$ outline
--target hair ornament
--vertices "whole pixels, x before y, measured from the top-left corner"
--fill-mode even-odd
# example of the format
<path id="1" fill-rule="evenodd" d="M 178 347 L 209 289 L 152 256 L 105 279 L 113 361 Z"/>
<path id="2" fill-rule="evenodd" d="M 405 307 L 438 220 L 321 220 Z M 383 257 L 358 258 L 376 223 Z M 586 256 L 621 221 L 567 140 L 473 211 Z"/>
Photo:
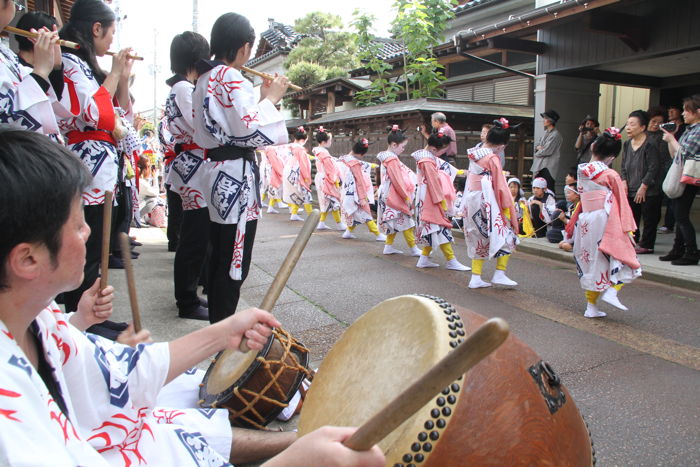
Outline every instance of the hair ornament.
<path id="1" fill-rule="evenodd" d="M 392 133 L 394 131 L 400 131 L 399 126 L 398 124 L 394 124 L 391 129 Z"/>
<path id="2" fill-rule="evenodd" d="M 362 146 L 366 148 L 369 146 L 369 142 L 366 138 L 362 138 L 361 141 Z"/>
<path id="3" fill-rule="evenodd" d="M 301 133 L 306 133 L 306 131 L 304 127 L 305 126 L 300 126 L 296 129 Z"/>
<path id="4" fill-rule="evenodd" d="M 619 129 L 615 127 L 610 127 L 606 129 L 604 133 L 616 141 L 620 140 L 622 136 L 621 135 L 620 129 Z"/>
<path id="5" fill-rule="evenodd" d="M 510 126 L 509 122 L 506 118 L 502 117 L 497 120 L 493 120 L 494 126 L 495 125 L 503 129 L 507 129 L 511 127 Z"/>
<path id="6" fill-rule="evenodd" d="M 323 126 L 319 126 L 318 131 L 320 133 L 325 133 L 326 131 Z"/>

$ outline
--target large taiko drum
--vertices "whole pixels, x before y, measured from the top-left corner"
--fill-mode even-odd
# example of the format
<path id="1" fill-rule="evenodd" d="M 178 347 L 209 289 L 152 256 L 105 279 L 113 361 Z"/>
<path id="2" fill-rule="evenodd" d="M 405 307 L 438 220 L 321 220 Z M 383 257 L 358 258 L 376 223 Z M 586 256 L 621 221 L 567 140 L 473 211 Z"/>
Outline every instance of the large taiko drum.
<path id="1" fill-rule="evenodd" d="M 284 330 L 279 328 L 274 330 L 263 349 L 257 353 L 252 351 L 244 353 L 237 350 L 229 350 L 219 353 L 208 369 L 200 386 L 200 406 L 206 408 L 228 408 L 231 424 L 240 427 L 261 429 L 276 417 L 289 403 L 305 378 L 312 378 L 308 366 L 308 350 Z"/>
<path id="2" fill-rule="evenodd" d="M 380 443 L 389 466 L 541 465 L 546 466 L 591 466 L 594 462 L 594 454 L 587 427 L 571 397 L 549 365 L 545 363 L 526 345 L 511 335 L 499 349 L 451 384 Z M 487 319 L 466 309 L 458 309 L 438 298 L 412 295 L 393 298 L 377 305 L 350 326 L 324 359 L 306 396 L 299 423 L 299 434 L 306 434 L 324 425 L 360 426 L 420 376 L 426 372 Z"/>

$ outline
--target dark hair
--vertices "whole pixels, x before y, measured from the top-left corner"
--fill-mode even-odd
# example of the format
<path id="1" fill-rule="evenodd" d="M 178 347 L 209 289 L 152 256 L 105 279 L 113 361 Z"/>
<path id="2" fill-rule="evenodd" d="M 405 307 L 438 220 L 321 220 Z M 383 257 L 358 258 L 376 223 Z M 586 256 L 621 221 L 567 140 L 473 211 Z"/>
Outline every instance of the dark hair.
<path id="1" fill-rule="evenodd" d="M 633 118 L 631 117 L 637 118 L 641 126 L 648 127 L 649 119 L 649 114 L 646 112 L 640 109 L 639 109 L 632 112 L 628 115 L 628 118 Z"/>
<path id="2" fill-rule="evenodd" d="M 8 287 L 5 267 L 8 255 L 15 246 L 21 243 L 38 243 L 46 245 L 55 267 L 56 257 L 61 246 L 61 230 L 69 217 L 72 204 L 90 182 L 91 176 L 84 165 L 72 152 L 39 133 L 12 129 L 0 129 L 0 198 L 4 204 L 0 212 L 0 290 Z"/>
<path id="3" fill-rule="evenodd" d="M 700 109 L 700 94 L 696 94 L 689 97 L 683 98 L 683 109 L 695 113 Z"/>
<path id="4" fill-rule="evenodd" d="M 53 31 L 53 26 L 58 24 L 54 17 L 43 12 L 33 11 L 25 14 L 20 18 L 16 25 L 17 28 L 29 31 L 33 28 L 39 31 L 42 27 L 46 27 L 49 31 Z M 32 42 L 26 37 L 15 35 L 20 51 L 32 51 L 34 46 Z"/>
<path id="5" fill-rule="evenodd" d="M 294 133 L 293 132 L 293 137 L 295 141 L 302 140 L 306 140 L 308 137 L 308 131 L 306 127 L 302 125 L 302 126 L 297 127 Z"/>
<path id="6" fill-rule="evenodd" d="M 489 130 L 486 137 L 487 142 L 493 145 L 507 145 L 509 141 L 510 136 L 510 132 L 508 128 L 504 128 L 498 125 L 494 124 Z"/>
<path id="7" fill-rule="evenodd" d="M 104 29 L 110 28 L 116 19 L 112 10 L 102 0 L 76 0 L 71 9 L 70 15 L 70 19 L 63 27 L 60 32 L 60 37 L 65 40 L 76 42 L 81 46 L 77 50 L 63 47 L 63 51 L 73 54 L 83 59 L 89 66 L 99 84 L 103 83 L 106 77 L 106 73 L 100 67 L 97 61 L 94 45 L 92 28 L 95 23 L 100 23 Z"/>
<path id="8" fill-rule="evenodd" d="M 577 178 L 577 167 L 575 166 L 573 167 L 572 167 L 567 171 L 566 175 L 571 177 L 576 180 Z"/>
<path id="9" fill-rule="evenodd" d="M 170 51 L 171 72 L 184 76 L 191 70 L 195 68 L 195 64 L 202 59 L 208 59 L 210 56 L 210 50 L 209 45 L 205 37 L 195 32 L 190 31 L 186 31 L 175 36 L 171 42 Z"/>
<path id="10" fill-rule="evenodd" d="M 315 138 L 318 143 L 322 143 L 327 141 L 330 140 L 331 135 L 332 134 L 323 128 L 324 127 L 319 127 L 319 129 L 316 134 Z"/>
<path id="11" fill-rule="evenodd" d="M 601 158 L 613 157 L 617 157 L 621 149 L 621 142 L 618 135 L 616 136 L 611 134 L 607 131 L 605 131 L 592 143 L 591 148 L 593 154 Z"/>
<path id="12" fill-rule="evenodd" d="M 216 60 L 225 60 L 229 62 L 234 61 L 239 49 L 247 43 L 253 44 L 255 41 L 255 33 L 248 19 L 236 13 L 227 13 L 222 15 L 217 19 L 212 28 L 210 41 L 211 53 Z"/>
<path id="13" fill-rule="evenodd" d="M 405 136 L 404 131 L 399 128 L 398 125 L 387 126 L 388 138 L 388 144 L 394 143 L 399 144 L 403 142 L 408 138 Z"/>
<path id="14" fill-rule="evenodd" d="M 650 120 L 655 117 L 659 116 L 663 118 L 664 122 L 665 121 L 667 116 L 667 112 L 665 108 L 660 106 L 649 109 L 647 112 Z"/>
<path id="15" fill-rule="evenodd" d="M 448 145 L 452 140 L 450 136 L 445 134 L 440 131 L 432 131 L 428 139 L 427 144 L 437 149 L 440 149 Z"/>
<path id="16" fill-rule="evenodd" d="M 367 153 L 368 151 L 369 145 L 369 141 L 365 138 L 361 138 L 355 142 L 352 148 L 352 152 L 356 154 L 360 154 L 363 155 Z"/>

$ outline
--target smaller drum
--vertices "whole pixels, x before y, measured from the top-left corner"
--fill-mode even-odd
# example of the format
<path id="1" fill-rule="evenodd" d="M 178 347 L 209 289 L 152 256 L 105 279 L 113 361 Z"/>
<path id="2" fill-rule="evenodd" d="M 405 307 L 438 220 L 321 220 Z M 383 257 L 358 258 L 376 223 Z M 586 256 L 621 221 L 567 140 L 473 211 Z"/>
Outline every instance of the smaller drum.
<path id="1" fill-rule="evenodd" d="M 305 378 L 311 379 L 311 374 L 308 368 L 308 350 L 283 329 L 275 329 L 264 348 L 256 354 L 252 352 L 243 353 L 237 350 L 227 350 L 219 353 L 208 369 L 200 386 L 200 406 L 204 408 L 228 408 L 232 426 L 261 429 L 276 417 L 288 404 Z"/>

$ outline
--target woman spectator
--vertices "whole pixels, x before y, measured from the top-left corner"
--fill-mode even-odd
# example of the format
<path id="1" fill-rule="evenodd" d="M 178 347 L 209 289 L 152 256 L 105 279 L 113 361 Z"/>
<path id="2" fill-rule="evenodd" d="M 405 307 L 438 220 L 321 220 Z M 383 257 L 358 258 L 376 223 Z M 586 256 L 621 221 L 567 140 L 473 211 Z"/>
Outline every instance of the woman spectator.
<path id="1" fill-rule="evenodd" d="M 650 138 L 655 141 L 659 149 L 661 168 L 660 180 L 664 180 L 672 162 L 672 158 L 669 153 L 668 144 L 662 140 L 663 134 L 659 126 L 664 123 L 666 112 L 664 108 L 658 107 L 649 111 L 650 117 L 647 133 Z M 663 226 L 658 229 L 658 233 L 669 233 L 673 232 L 675 221 L 669 198 L 662 191 L 662 206 L 666 205 L 666 212 L 664 218 Z"/>
<path id="2" fill-rule="evenodd" d="M 686 185 L 684 192 L 679 198 L 671 200 L 673 212 L 676 219 L 676 233 L 672 250 L 665 256 L 659 258 L 663 261 L 670 261 L 674 265 L 696 265 L 700 259 L 700 254 L 697 249 L 697 244 L 694 227 L 689 217 L 692 204 L 698 191 L 698 185 Z M 664 133 L 663 140 L 668 143 L 670 154 L 675 155 L 678 150 L 684 161 L 700 159 L 700 109 L 700 94 L 696 94 L 683 100 L 683 118 L 687 127 L 679 141 L 672 133 L 662 129 Z"/>
<path id="3" fill-rule="evenodd" d="M 648 254 L 653 253 L 656 236 L 656 231 L 660 216 L 661 190 L 661 164 L 658 147 L 652 139 L 647 136 L 646 132 L 649 121 L 648 114 L 640 109 L 629 114 L 626 126 L 626 132 L 629 139 L 624 144 L 621 177 L 626 188 L 628 201 L 638 228 L 635 232 L 634 238 L 638 245 L 635 250 L 639 254 Z M 643 224 L 643 231 L 640 232 L 640 219 Z"/>
<path id="4" fill-rule="evenodd" d="M 154 180 L 152 166 L 148 158 L 142 156 L 138 163 L 140 174 L 139 194 L 140 216 L 142 223 L 161 228 L 166 226 L 165 202 L 161 196 L 157 180 Z"/>

